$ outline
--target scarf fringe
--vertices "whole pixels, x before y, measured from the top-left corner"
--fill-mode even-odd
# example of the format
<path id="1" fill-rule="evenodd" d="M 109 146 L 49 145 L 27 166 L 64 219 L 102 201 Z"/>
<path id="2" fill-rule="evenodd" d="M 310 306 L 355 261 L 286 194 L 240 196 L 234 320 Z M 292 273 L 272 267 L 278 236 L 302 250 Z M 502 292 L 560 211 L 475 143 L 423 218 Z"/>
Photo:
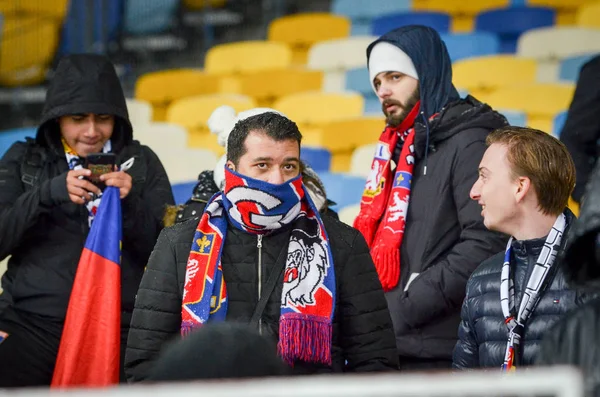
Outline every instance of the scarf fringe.
<path id="1" fill-rule="evenodd" d="M 187 336 L 194 330 L 195 326 L 192 322 L 188 321 L 183 321 L 181 325 L 181 334 L 182 338 Z"/>
<path id="2" fill-rule="evenodd" d="M 381 244 L 372 248 L 371 252 L 378 275 L 383 288 L 384 292 L 388 292 L 395 288 L 398 285 L 400 277 L 400 251 L 399 247 L 391 246 L 393 247 Z"/>
<path id="3" fill-rule="evenodd" d="M 293 367 L 295 360 L 307 362 L 321 363 L 330 366 L 332 363 L 331 355 L 332 335 L 332 325 L 330 320 L 319 316 L 289 313 L 282 315 L 280 321 L 278 351 L 283 360 Z"/>
<path id="4" fill-rule="evenodd" d="M 353 226 L 355 228 L 361 232 L 369 248 L 372 248 L 374 238 L 376 231 L 377 224 L 377 220 L 366 216 L 364 217 L 356 217 Z"/>

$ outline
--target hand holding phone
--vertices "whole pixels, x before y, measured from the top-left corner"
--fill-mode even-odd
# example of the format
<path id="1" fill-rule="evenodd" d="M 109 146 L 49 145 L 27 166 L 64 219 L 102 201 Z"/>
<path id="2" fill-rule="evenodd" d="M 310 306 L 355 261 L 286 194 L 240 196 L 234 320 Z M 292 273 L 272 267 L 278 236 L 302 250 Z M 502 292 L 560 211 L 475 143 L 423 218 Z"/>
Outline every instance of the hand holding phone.
<path id="1" fill-rule="evenodd" d="M 111 153 L 94 153 L 87 155 L 85 163 L 85 167 L 91 171 L 91 175 L 87 178 L 101 190 L 105 190 L 106 184 L 100 178 L 100 176 L 106 174 L 111 173 L 115 171 L 116 159 L 115 154 Z"/>

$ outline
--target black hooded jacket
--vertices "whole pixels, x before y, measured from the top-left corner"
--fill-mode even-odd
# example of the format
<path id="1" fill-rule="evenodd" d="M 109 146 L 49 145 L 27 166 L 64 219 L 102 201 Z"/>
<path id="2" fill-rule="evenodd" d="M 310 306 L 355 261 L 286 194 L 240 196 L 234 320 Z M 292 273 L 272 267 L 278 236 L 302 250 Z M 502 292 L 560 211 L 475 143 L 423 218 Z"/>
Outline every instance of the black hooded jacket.
<path id="1" fill-rule="evenodd" d="M 451 63 L 444 43 L 433 29 L 421 26 L 408 26 L 394 30 L 375 41 L 367 48 L 367 58 L 378 42 L 385 41 L 397 46 L 411 58 L 419 77 L 421 112 L 415 123 L 415 162 L 411 185 L 411 195 L 401 249 L 400 270 L 400 284 L 386 295 L 394 326 L 399 355 L 415 358 L 451 360 L 460 318 L 460 309 L 465 293 L 465 286 L 470 275 L 480 263 L 502 249 L 508 237 L 488 230 L 483 225 L 480 206 L 468 196 L 478 176 L 478 167 L 486 148 L 485 139 L 490 132 L 507 124 L 506 118 L 471 96 L 461 100 L 452 83 Z"/>
<path id="2" fill-rule="evenodd" d="M 0 161 L 0 260 L 10 255 L 7 272 L 2 278 L 3 293 L 0 300 L 22 313 L 32 313 L 54 319 L 60 323 L 64 320 L 78 262 L 89 230 L 87 209 L 70 201 L 66 186 L 66 177 L 69 169 L 60 139 L 60 130 L 56 118 L 71 114 L 110 114 L 116 116 L 111 143 L 119 165 L 133 156 L 136 160 L 128 172 L 132 177 L 132 188 L 128 196 L 122 200 L 123 224 L 122 265 L 122 323 L 124 328 L 128 327 L 136 292 L 149 256 L 162 227 L 162 217 L 165 206 L 174 202 L 168 178 L 157 156 L 148 148 L 133 140 L 131 123 L 129 122 L 125 98 L 113 66 L 105 57 L 84 54 L 65 57 L 59 64 L 48 91 L 41 121 L 35 140 L 15 143 Z M 36 176 L 34 182 L 23 174 Z"/>
<path id="3" fill-rule="evenodd" d="M 597 163 L 585 191 L 585 199 L 578 218 L 572 226 L 563 256 L 558 259 L 569 282 L 586 294 L 589 301 L 566 316 L 545 334 L 536 362 L 537 365 L 573 365 L 579 367 L 583 371 L 587 396 L 600 396 L 600 345 L 598 337 L 600 329 L 600 244 L 598 239 L 600 231 L 600 163 Z"/>

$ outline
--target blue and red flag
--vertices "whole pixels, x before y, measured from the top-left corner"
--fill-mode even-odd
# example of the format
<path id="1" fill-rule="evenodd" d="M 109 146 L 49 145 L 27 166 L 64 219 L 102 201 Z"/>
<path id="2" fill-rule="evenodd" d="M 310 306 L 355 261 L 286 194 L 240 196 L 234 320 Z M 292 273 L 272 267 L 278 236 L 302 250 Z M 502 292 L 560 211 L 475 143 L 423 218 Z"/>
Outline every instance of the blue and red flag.
<path id="1" fill-rule="evenodd" d="M 121 204 L 119 189 L 115 187 L 109 187 L 104 190 L 103 196 L 80 258 L 69 303 L 51 387 L 85 386 L 90 387 L 108 386 L 119 383 L 120 347 L 121 277 L 121 252 L 122 230 Z"/>

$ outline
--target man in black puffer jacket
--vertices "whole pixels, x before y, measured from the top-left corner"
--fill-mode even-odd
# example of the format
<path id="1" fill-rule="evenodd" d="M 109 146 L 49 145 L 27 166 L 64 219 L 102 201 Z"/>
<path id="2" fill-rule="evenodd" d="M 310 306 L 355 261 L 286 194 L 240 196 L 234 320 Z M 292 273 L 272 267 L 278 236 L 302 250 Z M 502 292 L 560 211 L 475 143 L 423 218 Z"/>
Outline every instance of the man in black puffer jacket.
<path id="1" fill-rule="evenodd" d="M 477 178 L 477 166 L 485 150 L 485 138 L 490 132 L 507 124 L 506 119 L 487 105 L 470 96 L 462 100 L 452 83 L 451 62 L 446 48 L 437 31 L 424 26 L 406 26 L 392 31 L 375 40 L 367 49 L 370 83 L 382 103 L 387 125 L 380 137 L 379 149 L 374 159 L 361 204 L 361 211 L 354 226 L 361 231 L 370 245 L 371 253 L 384 288 L 394 326 L 401 369 L 451 368 L 453 348 L 456 342 L 461 307 L 468 277 L 481 262 L 500 250 L 505 244 L 508 237 L 485 229 L 477 204 L 468 199 L 469 190 Z M 405 144 L 406 139 L 414 139 L 414 144 Z"/>
<path id="2" fill-rule="evenodd" d="M 488 148 L 479 166 L 479 178 L 472 188 L 471 198 L 481 204 L 485 227 L 512 235 L 506 250 L 483 262 L 469 279 L 459 332 L 459 340 L 454 351 L 453 366 L 460 369 L 494 367 L 509 370 L 534 363 L 543 334 L 557 321 L 581 301 L 577 292 L 568 287 L 560 267 L 554 263 L 556 255 L 562 251 L 567 240 L 566 235 L 575 218 L 566 206 L 575 183 L 575 171 L 572 159 L 564 145 L 550 135 L 538 130 L 516 127 L 507 127 L 494 132 L 487 137 Z"/>
<path id="3" fill-rule="evenodd" d="M 238 121 L 228 139 L 226 178 L 223 192 L 213 197 L 201 216 L 163 230 L 148 264 L 137 296 L 126 353 L 126 372 L 131 382 L 148 378 L 153 363 L 166 342 L 210 321 L 233 321 L 247 323 L 279 343 L 279 354 L 299 373 L 390 370 L 398 368 L 391 321 L 382 289 L 364 240 L 358 232 L 327 215 L 320 217 L 302 184 L 300 173 L 300 133 L 295 123 L 278 113 L 268 112 Z"/>
<path id="4" fill-rule="evenodd" d="M 106 185 L 120 187 L 123 231 L 121 270 L 121 318 L 122 360 L 136 293 L 146 263 L 161 229 L 164 209 L 174 201 L 167 175 L 160 161 L 151 149 L 134 140 L 123 91 L 113 65 L 106 57 L 89 54 L 69 55 L 61 60 L 49 87 L 42 117 L 35 141 L 16 142 L 0 161 L 0 259 L 11 256 L 2 281 L 4 292 L 0 297 L 7 307 L 0 313 L 0 335 L 8 334 L 0 344 L 0 386 L 50 385 L 74 279 L 96 202 L 89 194 L 99 192 L 98 188 L 82 177 L 90 173 L 82 167 L 85 156 L 95 152 L 115 153 L 117 166 L 133 157 L 135 162 L 130 170 L 110 173 Z"/>

